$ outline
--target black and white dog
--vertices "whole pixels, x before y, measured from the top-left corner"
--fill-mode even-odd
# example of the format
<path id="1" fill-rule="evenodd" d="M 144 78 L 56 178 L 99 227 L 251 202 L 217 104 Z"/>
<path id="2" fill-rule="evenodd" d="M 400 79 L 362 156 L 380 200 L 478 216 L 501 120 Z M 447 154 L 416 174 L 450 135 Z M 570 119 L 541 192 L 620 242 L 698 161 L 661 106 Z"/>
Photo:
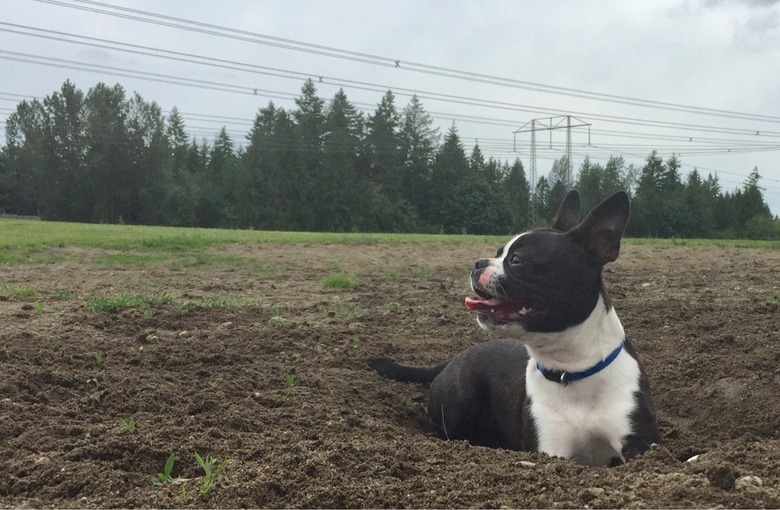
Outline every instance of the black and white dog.
<path id="1" fill-rule="evenodd" d="M 660 439 L 648 384 L 602 282 L 602 266 L 618 258 L 622 235 L 629 217 L 628 194 L 619 191 L 601 203 L 580 223 L 580 196 L 575 190 L 566 196 L 550 228 L 529 231 L 512 239 L 492 258 L 476 260 L 471 276 L 471 285 L 478 298 L 466 298 L 467 307 L 477 312 L 479 326 L 502 338 L 471 347 L 454 358 L 426 368 L 403 366 L 383 357 L 368 361 L 384 377 L 402 381 L 431 383 L 428 410 L 430 418 L 445 438 L 467 440 L 475 444 L 546 453 L 590 465 L 616 465 L 648 449 Z"/>

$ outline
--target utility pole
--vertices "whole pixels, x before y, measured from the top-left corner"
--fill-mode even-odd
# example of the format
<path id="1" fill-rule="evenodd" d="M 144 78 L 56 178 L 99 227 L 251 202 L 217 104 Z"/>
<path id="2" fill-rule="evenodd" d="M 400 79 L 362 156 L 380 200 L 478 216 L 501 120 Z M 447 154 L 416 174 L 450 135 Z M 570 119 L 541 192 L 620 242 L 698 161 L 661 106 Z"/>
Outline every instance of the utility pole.
<path id="1" fill-rule="evenodd" d="M 532 226 L 536 226 L 536 209 L 533 198 L 535 194 L 537 178 L 536 155 L 536 137 L 535 120 L 531 120 L 531 135 L 530 166 L 530 176 L 531 184 L 529 188 L 530 197 L 529 198 L 530 218 Z"/>
<path id="2" fill-rule="evenodd" d="M 536 226 L 537 217 L 536 204 L 534 198 L 536 191 L 537 175 L 536 152 L 536 131 L 550 131 L 550 144 L 552 148 L 552 131 L 566 128 L 566 161 L 565 184 L 567 191 L 573 186 L 572 167 L 572 155 L 571 132 L 572 127 L 588 127 L 588 144 L 590 144 L 590 128 L 591 124 L 570 115 L 561 115 L 563 116 L 535 119 L 528 122 L 513 132 L 514 144 L 514 149 L 517 153 L 517 135 L 522 133 L 531 132 L 530 163 L 530 188 L 529 213 L 532 226 Z M 571 120 L 576 121 L 574 125 Z"/>

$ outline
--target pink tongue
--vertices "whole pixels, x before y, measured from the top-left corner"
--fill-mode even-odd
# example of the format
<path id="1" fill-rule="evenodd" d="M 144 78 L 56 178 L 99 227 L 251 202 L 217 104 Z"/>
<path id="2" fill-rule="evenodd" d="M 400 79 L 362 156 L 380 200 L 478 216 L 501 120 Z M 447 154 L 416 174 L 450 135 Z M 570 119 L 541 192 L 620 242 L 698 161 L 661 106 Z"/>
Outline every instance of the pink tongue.
<path id="1" fill-rule="evenodd" d="M 477 311 L 486 310 L 490 310 L 500 306 L 504 302 L 497 298 L 493 298 L 489 300 L 474 299 L 470 297 L 465 297 L 465 304 L 469 309 Z"/>

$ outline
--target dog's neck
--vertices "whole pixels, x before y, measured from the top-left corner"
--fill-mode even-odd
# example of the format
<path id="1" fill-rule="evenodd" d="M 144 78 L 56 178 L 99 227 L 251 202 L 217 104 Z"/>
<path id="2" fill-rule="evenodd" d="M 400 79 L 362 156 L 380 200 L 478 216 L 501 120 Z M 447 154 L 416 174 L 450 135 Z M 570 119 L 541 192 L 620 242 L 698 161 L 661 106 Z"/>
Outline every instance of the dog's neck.
<path id="1" fill-rule="evenodd" d="M 600 294 L 596 306 L 588 318 L 580 324 L 557 333 L 526 333 L 519 340 L 525 344 L 531 357 L 547 368 L 571 372 L 586 370 L 605 358 L 623 342 L 625 335 L 622 325 L 613 307 L 605 304 L 604 296 Z"/>

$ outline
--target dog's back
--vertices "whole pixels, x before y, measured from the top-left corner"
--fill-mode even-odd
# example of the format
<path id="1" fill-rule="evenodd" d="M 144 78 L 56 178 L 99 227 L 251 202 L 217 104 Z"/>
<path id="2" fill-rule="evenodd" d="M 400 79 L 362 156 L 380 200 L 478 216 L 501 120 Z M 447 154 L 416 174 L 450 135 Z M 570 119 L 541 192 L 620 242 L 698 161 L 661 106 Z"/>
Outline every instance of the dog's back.
<path id="1" fill-rule="evenodd" d="M 525 370 L 529 357 L 524 345 L 513 339 L 499 339 L 473 346 L 451 360 L 430 387 L 428 410 L 430 418 L 445 438 L 452 439 L 465 439 L 475 444 L 492 447 L 501 447 L 518 450 L 524 449 L 523 405 L 525 398 Z"/>

